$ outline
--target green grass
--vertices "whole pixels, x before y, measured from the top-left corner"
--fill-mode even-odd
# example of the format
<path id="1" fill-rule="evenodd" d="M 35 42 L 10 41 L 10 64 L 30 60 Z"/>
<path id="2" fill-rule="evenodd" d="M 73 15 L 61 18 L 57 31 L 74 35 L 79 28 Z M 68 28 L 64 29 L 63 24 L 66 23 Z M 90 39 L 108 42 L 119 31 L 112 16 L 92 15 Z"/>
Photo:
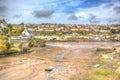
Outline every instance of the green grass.
<path id="1" fill-rule="evenodd" d="M 97 70 L 93 73 L 96 75 L 107 76 L 114 74 L 114 71 L 105 69 L 106 70 Z"/>
<path id="2" fill-rule="evenodd" d="M 11 47 L 10 50 L 15 50 L 16 51 L 21 50 L 17 47 Z"/>
<path id="3" fill-rule="evenodd" d="M 5 36 L 0 36 L 0 40 L 6 40 L 8 38 Z"/>
<path id="4" fill-rule="evenodd" d="M 84 75 L 78 74 L 74 75 L 67 80 L 120 80 L 120 74 L 116 73 L 115 72 L 114 70 L 104 69 L 103 70 L 101 69 L 93 71 L 92 72 L 83 74 Z"/>

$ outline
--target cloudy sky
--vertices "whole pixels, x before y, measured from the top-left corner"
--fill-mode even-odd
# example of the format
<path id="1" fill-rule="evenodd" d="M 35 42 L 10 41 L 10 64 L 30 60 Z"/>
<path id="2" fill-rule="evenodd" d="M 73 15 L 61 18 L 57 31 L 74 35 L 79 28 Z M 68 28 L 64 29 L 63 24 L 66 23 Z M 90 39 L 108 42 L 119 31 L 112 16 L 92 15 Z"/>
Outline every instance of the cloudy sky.
<path id="1" fill-rule="evenodd" d="M 4 18 L 10 23 L 22 23 L 20 22 L 29 23 L 55 23 L 78 24 L 92 24 L 90 23 L 96 24 L 94 23 L 101 24 L 108 24 L 119 23 L 120 25 L 120 0 L 0 0 L 0 19 Z"/>

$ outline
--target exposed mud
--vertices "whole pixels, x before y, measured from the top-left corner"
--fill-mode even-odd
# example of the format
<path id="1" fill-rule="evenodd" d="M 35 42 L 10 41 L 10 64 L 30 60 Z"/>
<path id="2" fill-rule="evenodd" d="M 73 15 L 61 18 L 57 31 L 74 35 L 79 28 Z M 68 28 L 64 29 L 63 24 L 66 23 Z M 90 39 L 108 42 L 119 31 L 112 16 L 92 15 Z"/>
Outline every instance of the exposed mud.
<path id="1" fill-rule="evenodd" d="M 33 49 L 34 51 L 28 55 L 19 56 L 15 57 L 1 58 L 0 61 L 0 80 L 67 80 L 70 76 L 75 74 L 78 73 L 74 66 L 78 65 L 80 63 L 79 68 L 81 68 L 81 73 L 82 71 L 85 72 L 82 69 L 83 67 L 84 69 L 87 64 L 87 63 L 82 62 L 77 63 L 75 60 L 85 59 L 87 60 L 91 60 L 90 54 L 92 54 L 95 50 L 97 47 L 102 46 L 116 46 L 120 45 L 120 43 L 116 42 L 117 43 L 113 42 L 50 42 L 46 44 L 50 46 L 54 46 L 56 47 L 51 48 L 39 49 Z M 52 71 L 50 72 L 46 72 L 44 69 L 48 66 L 53 66 L 56 68 Z M 67 60 L 69 61 L 62 62 L 62 60 Z M 64 47 L 63 49 L 59 48 L 58 47 Z M 77 64 L 73 63 L 76 62 Z M 55 60 L 50 60 L 53 59 Z"/>

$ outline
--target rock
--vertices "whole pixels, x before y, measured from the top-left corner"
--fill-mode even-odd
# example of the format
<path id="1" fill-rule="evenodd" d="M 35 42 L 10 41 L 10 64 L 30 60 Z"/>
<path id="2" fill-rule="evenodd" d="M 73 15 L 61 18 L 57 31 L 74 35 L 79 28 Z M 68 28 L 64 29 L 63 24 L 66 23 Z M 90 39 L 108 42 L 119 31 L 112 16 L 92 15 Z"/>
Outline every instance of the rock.
<path id="1" fill-rule="evenodd" d="M 94 67 L 96 68 L 100 67 L 100 64 L 95 64 Z"/>
<path id="2" fill-rule="evenodd" d="M 45 71 L 51 71 L 55 68 L 53 66 L 49 66 L 45 68 Z"/>

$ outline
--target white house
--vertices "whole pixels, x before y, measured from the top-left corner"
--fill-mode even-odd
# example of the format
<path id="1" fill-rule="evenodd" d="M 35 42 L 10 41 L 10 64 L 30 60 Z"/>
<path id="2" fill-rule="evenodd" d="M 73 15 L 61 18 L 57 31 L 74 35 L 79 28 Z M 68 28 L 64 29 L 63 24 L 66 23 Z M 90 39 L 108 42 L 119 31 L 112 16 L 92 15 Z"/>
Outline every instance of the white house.
<path id="1" fill-rule="evenodd" d="M 28 29 L 26 28 L 19 37 L 20 38 L 29 38 L 33 37 L 33 33 L 32 29 Z"/>

